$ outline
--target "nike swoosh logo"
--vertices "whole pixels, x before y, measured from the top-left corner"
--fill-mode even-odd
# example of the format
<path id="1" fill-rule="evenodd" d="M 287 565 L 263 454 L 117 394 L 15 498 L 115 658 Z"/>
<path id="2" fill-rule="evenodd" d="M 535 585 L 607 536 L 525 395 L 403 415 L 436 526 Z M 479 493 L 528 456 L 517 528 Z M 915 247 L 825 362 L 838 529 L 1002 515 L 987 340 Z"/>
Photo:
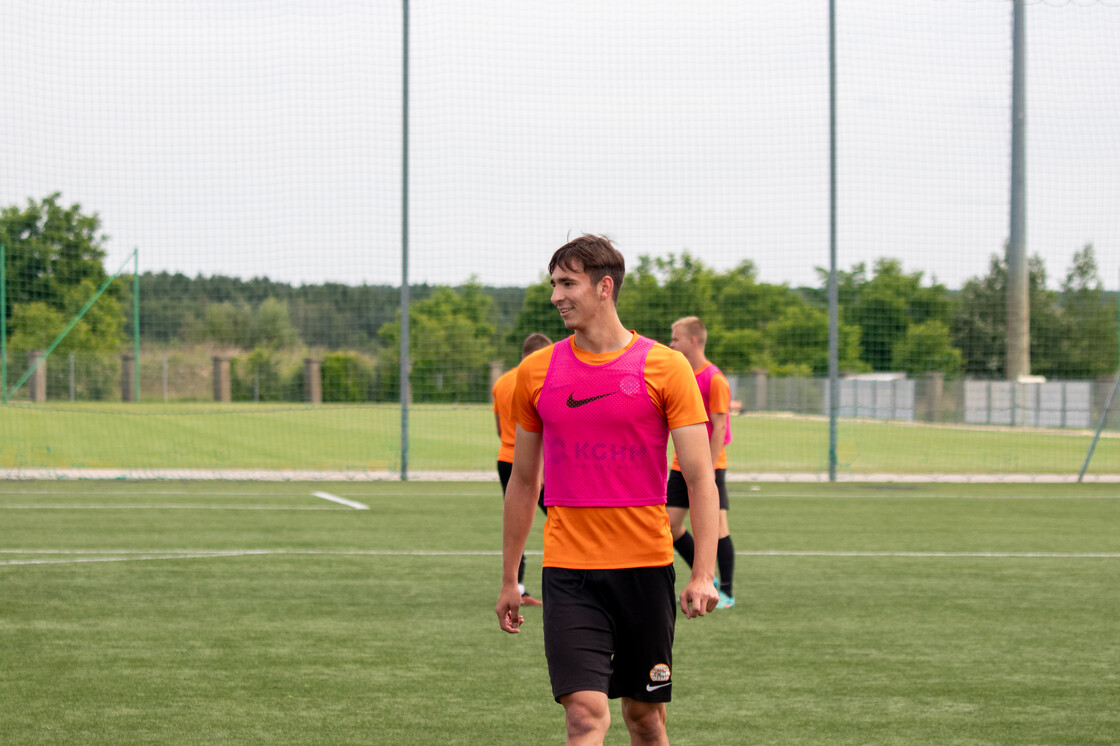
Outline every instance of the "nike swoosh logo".
<path id="1" fill-rule="evenodd" d="M 611 392 L 599 395 L 583 399 L 575 399 L 573 394 L 570 393 L 566 403 L 569 408 L 575 408 L 596 400 L 612 395 L 615 392 Z"/>
<path id="2" fill-rule="evenodd" d="M 647 692 L 652 692 L 658 689 L 671 685 L 671 682 L 655 685 L 647 684 L 646 687 Z"/>

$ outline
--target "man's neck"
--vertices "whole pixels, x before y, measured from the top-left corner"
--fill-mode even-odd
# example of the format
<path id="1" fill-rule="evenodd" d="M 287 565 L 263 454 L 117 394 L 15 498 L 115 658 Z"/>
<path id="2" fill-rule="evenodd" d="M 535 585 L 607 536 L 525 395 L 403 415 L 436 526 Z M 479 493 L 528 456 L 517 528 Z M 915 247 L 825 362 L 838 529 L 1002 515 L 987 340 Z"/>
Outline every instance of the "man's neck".
<path id="1" fill-rule="evenodd" d="M 609 322 L 584 329 L 575 330 L 575 343 L 578 347 L 591 353 L 600 354 L 612 352 L 625 348 L 633 339 L 633 334 L 615 318 Z"/>
<path id="2" fill-rule="evenodd" d="M 707 360 L 703 351 L 691 353 L 685 357 L 689 362 L 694 372 L 698 371 L 710 362 Z"/>

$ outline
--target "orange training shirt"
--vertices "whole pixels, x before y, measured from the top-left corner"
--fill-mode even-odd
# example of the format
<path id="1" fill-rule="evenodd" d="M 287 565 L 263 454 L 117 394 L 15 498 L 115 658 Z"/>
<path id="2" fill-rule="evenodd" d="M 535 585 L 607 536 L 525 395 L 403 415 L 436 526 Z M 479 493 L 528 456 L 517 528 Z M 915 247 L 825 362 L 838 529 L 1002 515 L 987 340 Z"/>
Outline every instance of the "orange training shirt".
<path id="1" fill-rule="evenodd" d="M 498 416 L 499 423 L 500 446 L 497 461 L 513 463 L 515 432 L 516 423 L 511 419 L 511 410 L 513 393 L 516 381 L 516 367 L 503 373 L 496 381 L 492 388 L 493 410 Z"/>
<path id="2" fill-rule="evenodd" d="M 719 374 L 712 377 L 710 384 L 709 399 L 707 412 L 729 415 L 731 398 L 729 381 L 724 375 Z M 726 447 L 722 446 L 714 466 L 715 469 L 727 469 Z M 678 459 L 674 451 L 673 460 L 670 469 L 680 471 Z M 700 373 L 713 363 L 709 361 L 694 372 L 695 376 Z"/>
<path id="3" fill-rule="evenodd" d="M 663 504 L 649 506 L 599 508 L 550 506 L 544 529 L 544 566 L 574 569 L 608 569 L 662 566 L 673 563 L 673 545 L 668 516 Z M 651 401 L 664 416 L 669 429 L 707 422 L 707 418 L 694 374 L 684 355 L 657 342 L 647 355 L 644 377 Z M 536 406 L 551 360 L 552 346 L 526 357 L 519 366 L 513 400 L 512 417 L 524 430 L 539 433 L 542 427 Z M 599 365 L 611 362 L 631 347 L 637 339 L 636 334 L 624 349 L 596 355 L 571 344 L 577 359 L 586 364 Z"/>

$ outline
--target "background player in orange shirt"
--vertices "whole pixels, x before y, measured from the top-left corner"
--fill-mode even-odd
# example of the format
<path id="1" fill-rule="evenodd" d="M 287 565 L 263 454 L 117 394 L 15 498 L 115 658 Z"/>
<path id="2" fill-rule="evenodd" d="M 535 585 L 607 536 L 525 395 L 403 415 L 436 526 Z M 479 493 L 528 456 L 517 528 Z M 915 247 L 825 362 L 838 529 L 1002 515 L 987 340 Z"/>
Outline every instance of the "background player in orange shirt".
<path id="1" fill-rule="evenodd" d="M 527 357 L 518 368 L 512 411 L 517 422 L 513 470 L 504 502 L 502 587 L 496 609 L 501 630 L 516 634 L 522 624 L 517 569 L 533 520 L 543 458 L 547 487 L 542 580 L 545 649 L 554 698 L 564 707 L 568 744 L 601 744 L 610 726 L 609 698 L 619 698 L 632 744 L 667 744 L 666 709 L 672 690 L 672 645 L 676 608 L 672 536 L 665 507 L 666 445 L 671 436 L 691 497 L 690 517 L 695 537 L 695 564 L 678 601 L 687 618 L 706 615 L 719 601 L 713 584 L 718 522 L 718 503 L 705 424 L 707 419 L 694 375 L 683 355 L 625 328 L 617 317 L 617 299 L 624 275 L 624 260 L 606 237 L 582 236 L 559 248 L 549 263 L 553 301 L 572 336 Z"/>
<path id="2" fill-rule="evenodd" d="M 500 447 L 497 459 L 497 468 L 504 498 L 512 469 L 516 423 L 511 418 L 512 397 L 516 379 L 517 368 L 515 367 L 499 376 L 492 389 L 493 408 Z M 551 339 L 542 333 L 532 333 L 524 340 L 521 356 L 522 360 L 529 354 L 552 344 Z M 542 605 L 540 601 L 527 592 L 524 585 L 525 559 L 523 554 L 518 571 L 518 583 L 522 596 L 522 605 L 531 606 Z M 544 504 L 543 484 L 538 499 L 539 507 L 547 514 Z"/>
<path id="3" fill-rule="evenodd" d="M 689 316 L 672 323 L 672 336 L 670 346 L 684 355 L 691 365 L 699 383 L 709 419 L 709 443 L 720 504 L 717 560 L 719 575 L 719 601 L 717 608 L 728 609 L 734 607 L 733 576 L 735 565 L 735 555 L 727 518 L 729 502 L 725 481 L 727 463 L 726 444 L 730 442 L 730 428 L 729 417 L 731 398 L 729 381 L 706 357 L 705 351 L 707 336 L 706 328 L 697 316 Z M 667 508 L 676 549 L 690 566 L 693 562 L 694 544 L 692 535 L 684 528 L 684 521 L 689 507 L 689 495 L 675 455 L 667 486 Z"/>

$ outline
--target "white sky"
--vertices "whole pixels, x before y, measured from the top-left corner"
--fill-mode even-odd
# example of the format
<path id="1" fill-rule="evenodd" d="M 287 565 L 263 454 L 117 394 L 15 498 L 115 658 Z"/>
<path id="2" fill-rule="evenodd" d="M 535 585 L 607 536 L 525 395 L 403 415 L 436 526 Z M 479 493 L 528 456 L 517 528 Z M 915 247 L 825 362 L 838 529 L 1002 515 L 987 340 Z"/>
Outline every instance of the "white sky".
<path id="1" fill-rule="evenodd" d="M 527 284 L 539 278 L 550 254 L 571 233 L 604 232 L 630 257 L 689 251 L 720 270 L 751 258 L 765 281 L 817 284 L 813 268 L 828 265 L 828 1 L 748 2 L 417 0 L 411 3 L 411 281 L 455 284 L 476 273 L 485 284 Z M 268 277 L 289 282 L 399 283 L 401 275 L 401 3 L 376 0 L 8 0 L 0 33 L 0 205 L 18 204 L 57 191 L 103 219 L 111 272 L 138 246 L 143 270 Z M 987 271 L 989 255 L 1002 251 L 1008 227 L 1010 114 L 1011 0 L 838 0 L 839 263 L 842 269 L 887 255 L 952 287 Z M 1093 241 L 1106 288 L 1120 280 L 1120 0 L 1028 5 L 1028 252 L 1043 255 L 1053 287 L 1063 278 L 1074 251 Z"/>

